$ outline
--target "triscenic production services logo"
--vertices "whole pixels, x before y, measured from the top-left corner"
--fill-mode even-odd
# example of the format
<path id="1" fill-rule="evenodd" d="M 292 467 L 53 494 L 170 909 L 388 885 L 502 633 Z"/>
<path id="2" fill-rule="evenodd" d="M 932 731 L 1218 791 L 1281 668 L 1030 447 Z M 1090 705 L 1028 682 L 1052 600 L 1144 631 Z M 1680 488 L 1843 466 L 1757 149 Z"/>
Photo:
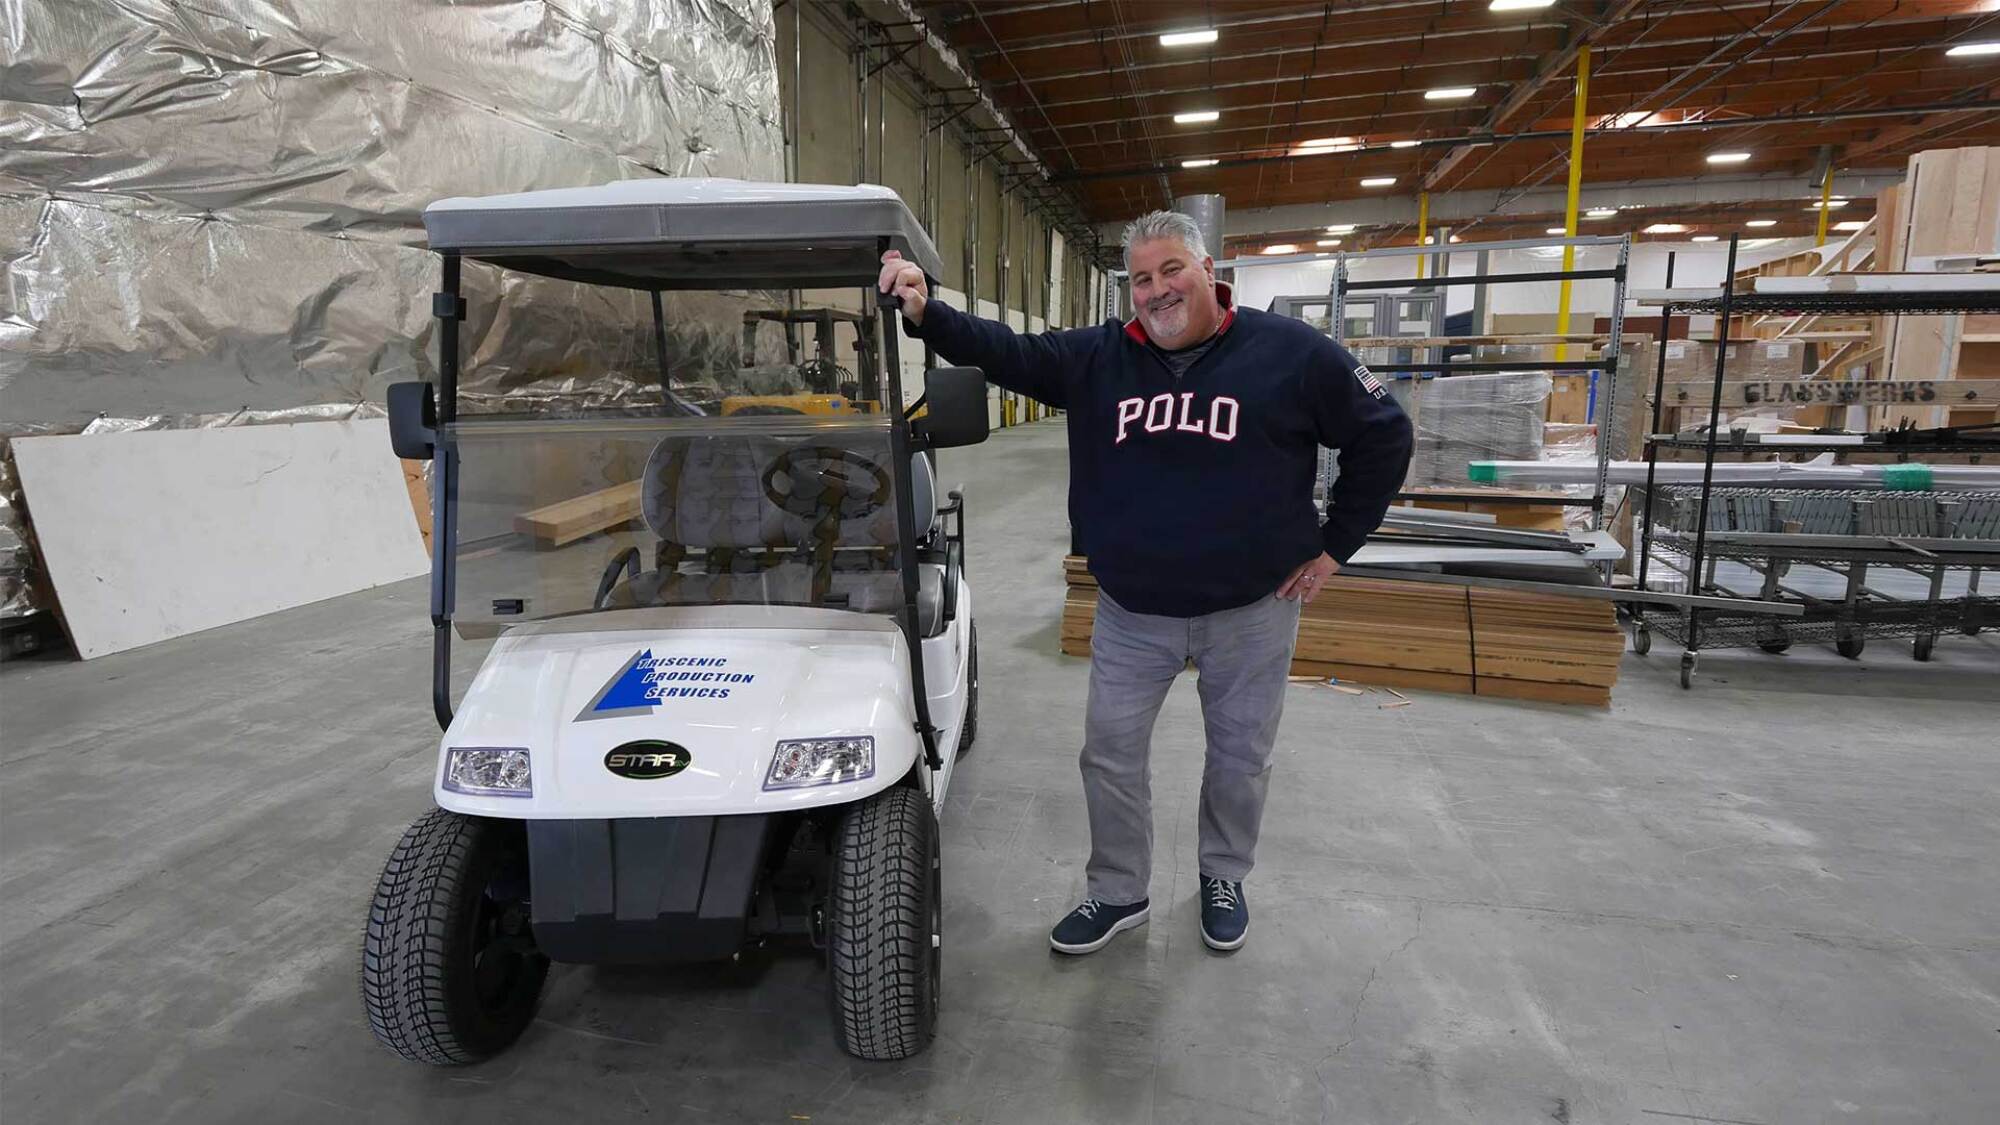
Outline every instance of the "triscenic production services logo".
<path id="1" fill-rule="evenodd" d="M 756 674 L 729 670 L 729 658 L 679 655 L 656 657 L 647 648 L 635 654 L 609 679 L 574 721 L 649 715 L 664 701 L 675 699 L 728 699 L 733 687 L 753 683 Z"/>
<path id="2" fill-rule="evenodd" d="M 691 762 L 691 755 L 685 748 L 674 743 L 655 740 L 641 740 L 624 744 L 607 753 L 604 760 L 607 770 L 620 777 L 636 780 L 649 780 L 670 777 L 687 768 Z"/>

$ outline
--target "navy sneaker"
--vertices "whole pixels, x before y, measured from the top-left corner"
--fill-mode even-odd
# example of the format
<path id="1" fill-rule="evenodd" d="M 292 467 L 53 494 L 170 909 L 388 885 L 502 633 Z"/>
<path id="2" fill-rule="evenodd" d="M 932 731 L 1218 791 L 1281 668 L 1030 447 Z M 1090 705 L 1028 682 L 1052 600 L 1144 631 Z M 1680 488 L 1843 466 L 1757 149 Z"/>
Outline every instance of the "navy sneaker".
<path id="1" fill-rule="evenodd" d="M 1247 935 L 1249 915 L 1241 883 L 1203 876 L 1200 881 L 1201 915 L 1201 931 L 1204 942 L 1212 949 L 1223 951 L 1235 950 L 1243 945 Z"/>
<path id="2" fill-rule="evenodd" d="M 1117 933 L 1145 924 L 1149 917 L 1149 899 L 1126 905 L 1109 905 L 1094 899 L 1086 899 L 1059 922 L 1050 933 L 1050 944 L 1054 950 L 1067 954 L 1087 954 L 1103 948 Z"/>

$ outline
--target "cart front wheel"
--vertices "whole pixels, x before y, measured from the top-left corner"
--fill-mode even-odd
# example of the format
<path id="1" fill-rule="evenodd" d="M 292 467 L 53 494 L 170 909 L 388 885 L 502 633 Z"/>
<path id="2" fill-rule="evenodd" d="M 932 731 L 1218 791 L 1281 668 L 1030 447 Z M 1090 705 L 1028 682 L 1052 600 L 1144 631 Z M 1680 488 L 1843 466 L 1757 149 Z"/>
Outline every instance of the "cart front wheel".
<path id="1" fill-rule="evenodd" d="M 1693 652 L 1685 652 L 1682 657 L 1679 674 L 1680 686 L 1684 689 L 1691 689 L 1692 681 L 1698 661 L 1698 655 Z"/>
<path id="2" fill-rule="evenodd" d="M 517 824 L 433 809 L 407 829 L 385 866 L 369 910 L 363 942 L 360 986 L 364 1008 L 373 1034 L 386 1048 L 411 1061 L 448 1065 L 477 1063 L 512 1045 L 532 1020 L 550 964 L 534 946 L 528 918 L 528 869 L 524 838 Z"/>
<path id="3" fill-rule="evenodd" d="M 1858 633 L 1844 633 L 1836 638 L 1836 651 L 1842 656 L 1849 659 L 1857 659 L 1864 649 L 1865 637 Z"/>
<path id="4" fill-rule="evenodd" d="M 1936 638 L 1932 635 L 1923 635 L 1915 638 L 1913 645 L 1913 658 L 1919 662 L 1928 662 L 1932 657 Z"/>
<path id="5" fill-rule="evenodd" d="M 1639 655 L 1646 655 L 1651 649 L 1651 636 L 1650 631 L 1643 623 L 1634 627 L 1631 637 L 1632 651 Z"/>
<path id="6" fill-rule="evenodd" d="M 858 804 L 842 819 L 835 844 L 828 914 L 828 955 L 833 1024 L 836 1040 L 843 1050 L 865 1060 L 892 1060 L 913 1057 L 928 1048 L 935 1031 L 941 979 L 941 866 L 935 818 L 923 792 L 899 786 Z"/>

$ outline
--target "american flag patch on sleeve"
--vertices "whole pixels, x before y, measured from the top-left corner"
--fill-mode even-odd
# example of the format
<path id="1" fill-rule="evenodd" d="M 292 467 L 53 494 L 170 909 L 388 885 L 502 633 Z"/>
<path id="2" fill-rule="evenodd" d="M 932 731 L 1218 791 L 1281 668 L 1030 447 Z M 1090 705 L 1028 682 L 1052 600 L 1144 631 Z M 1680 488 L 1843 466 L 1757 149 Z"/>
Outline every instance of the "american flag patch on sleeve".
<path id="1" fill-rule="evenodd" d="M 1378 399 L 1387 397 L 1387 391 L 1377 378 L 1371 373 L 1365 365 L 1357 364 L 1354 369 L 1355 376 L 1369 393 Z"/>

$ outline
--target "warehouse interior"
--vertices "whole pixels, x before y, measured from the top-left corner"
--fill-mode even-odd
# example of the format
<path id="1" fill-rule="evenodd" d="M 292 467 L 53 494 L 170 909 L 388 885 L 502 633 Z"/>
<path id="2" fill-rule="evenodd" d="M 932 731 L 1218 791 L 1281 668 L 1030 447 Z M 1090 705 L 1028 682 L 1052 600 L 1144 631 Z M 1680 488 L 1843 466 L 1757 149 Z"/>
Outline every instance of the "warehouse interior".
<path id="1" fill-rule="evenodd" d="M 2000 772 L 2000 209 L 2000 5 L 1986 0 L 1239 0 L 633 0 L 286 4 L 19 0 L 0 22 L 0 765 L 0 1102 L 9 1121 L 500 1120 L 918 1122 L 1972 1122 L 2000 1117 Z M 855 271 L 883 246 L 906 247 L 944 305 L 1033 334 L 1137 323 L 1121 232 L 1158 208 L 1189 214 L 1235 307 L 1302 321 L 1361 362 L 1410 420 L 1415 451 L 1384 522 L 1299 613 L 1242 949 L 1206 943 L 1196 882 L 1206 729 L 1193 669 L 1176 683 L 1152 732 L 1152 919 L 1088 957 L 1051 952 L 1048 931 L 1084 895 L 1091 842 L 1079 765 L 1102 591 L 1071 520 L 1077 412 L 990 384 L 965 390 Z M 424 825 L 500 820 L 549 848 L 502 789 L 451 790 L 460 749 L 504 750 L 549 794 L 553 749 L 583 732 L 695 754 L 654 776 L 590 759 L 593 793 L 657 795 L 727 775 L 688 733 L 604 704 L 714 615 L 805 559 L 814 613 L 872 619 L 910 716 L 867 751 L 910 744 L 936 875 L 926 1030 L 911 1050 L 857 1048 L 840 961 L 849 891 L 808 893 L 794 916 L 785 872 L 860 833 L 776 789 L 773 753 L 740 764 L 806 826 L 737 904 L 727 953 L 552 964 L 495 1050 L 419 1062 L 382 1016 L 424 1003 L 384 996 L 384 889 Z M 732 464 L 664 452 L 711 424 L 743 451 L 800 427 L 882 483 L 828 519 L 781 456 L 731 496 L 778 508 L 749 539 L 697 542 L 667 489 Z M 821 683 L 861 678 L 861 646 L 766 639 L 736 637 L 797 677 L 742 727 L 765 738 Z M 628 198 L 667 215 L 636 252 L 464 232 L 609 213 Z M 506 663 L 622 614 L 651 628 L 570 700 L 559 665 Z M 533 890 L 476 932 L 521 965 L 561 950 L 542 856 Z M 866 565 L 840 570 L 813 546 L 886 504 Z M 729 821 L 711 808 L 606 804 L 588 824 Z M 642 608 L 649 562 L 661 593 L 705 564 L 694 609 Z M 478 741 L 512 707 L 534 713 L 550 744 Z M 917 562 L 965 585 L 931 625 Z M 859 258 L 828 224 L 886 214 Z M 728 254 L 804 231 L 761 273 Z M 823 756 L 862 727 L 788 732 Z M 1313 503 L 1339 492 L 1339 460 L 1323 451 Z M 778 520 L 797 556 L 756 562 Z"/>

